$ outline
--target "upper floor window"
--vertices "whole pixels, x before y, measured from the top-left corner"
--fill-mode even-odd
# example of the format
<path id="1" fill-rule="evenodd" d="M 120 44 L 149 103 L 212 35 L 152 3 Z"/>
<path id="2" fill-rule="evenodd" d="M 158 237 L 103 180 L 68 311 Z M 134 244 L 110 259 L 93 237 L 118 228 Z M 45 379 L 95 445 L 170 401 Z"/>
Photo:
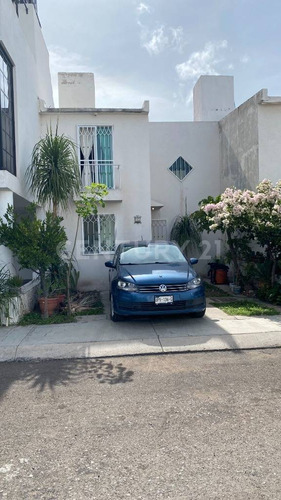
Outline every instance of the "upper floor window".
<path id="1" fill-rule="evenodd" d="M 79 126 L 79 146 L 80 162 L 82 181 L 84 185 L 88 185 L 93 182 L 105 184 L 110 189 L 115 189 L 115 181 L 113 160 L 112 139 L 112 126 Z"/>
<path id="2" fill-rule="evenodd" d="M 0 44 L 0 170 L 7 170 L 16 176 L 15 153 L 15 143 L 14 120 L 13 82 L 13 68 L 11 63 Z"/>

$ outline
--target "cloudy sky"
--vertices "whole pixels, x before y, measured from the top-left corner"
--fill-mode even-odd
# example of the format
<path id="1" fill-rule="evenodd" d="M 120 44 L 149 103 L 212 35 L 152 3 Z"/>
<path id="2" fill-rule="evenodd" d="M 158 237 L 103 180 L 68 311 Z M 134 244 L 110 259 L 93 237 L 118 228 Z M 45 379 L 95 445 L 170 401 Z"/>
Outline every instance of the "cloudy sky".
<path id="1" fill-rule="evenodd" d="M 191 0 L 61 0 L 37 0 L 43 32 L 50 54 L 51 69 L 56 100 L 58 71 L 89 71 L 96 75 L 96 107 L 141 107 L 144 100 L 150 100 L 150 121 L 179 121 L 192 120 L 192 88 L 201 74 L 221 75 L 233 75 L 235 79 L 235 104 L 239 105 L 262 88 L 268 88 L 270 95 L 281 95 L 281 40 L 280 27 L 281 5 L 279 0 Z"/>

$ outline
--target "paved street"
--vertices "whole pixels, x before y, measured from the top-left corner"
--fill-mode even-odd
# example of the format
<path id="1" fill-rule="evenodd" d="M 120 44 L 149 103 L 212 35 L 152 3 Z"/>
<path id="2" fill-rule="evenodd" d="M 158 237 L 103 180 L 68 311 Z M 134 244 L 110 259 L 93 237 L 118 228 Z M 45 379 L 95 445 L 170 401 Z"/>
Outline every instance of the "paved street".
<path id="1" fill-rule="evenodd" d="M 0 498 L 12 500 L 44 499 L 48 500 L 121 499 L 145 500 L 214 499 L 280 499 L 281 481 L 281 420 L 281 349 L 269 350 L 164 355 L 85 360 L 0 363 L 0 407 L 1 413 L 0 440 Z"/>

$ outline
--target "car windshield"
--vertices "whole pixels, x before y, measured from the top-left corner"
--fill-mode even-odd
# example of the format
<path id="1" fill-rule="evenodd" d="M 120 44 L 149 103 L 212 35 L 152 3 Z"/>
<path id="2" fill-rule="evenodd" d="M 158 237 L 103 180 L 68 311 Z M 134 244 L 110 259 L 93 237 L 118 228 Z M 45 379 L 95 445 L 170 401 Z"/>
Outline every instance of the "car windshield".
<path id="1" fill-rule="evenodd" d="M 164 244 L 159 245 L 153 244 L 148 244 L 148 245 L 132 247 L 125 246 L 121 249 L 120 258 L 120 264 L 158 264 L 185 263 L 186 259 L 176 245 L 172 245 Z"/>

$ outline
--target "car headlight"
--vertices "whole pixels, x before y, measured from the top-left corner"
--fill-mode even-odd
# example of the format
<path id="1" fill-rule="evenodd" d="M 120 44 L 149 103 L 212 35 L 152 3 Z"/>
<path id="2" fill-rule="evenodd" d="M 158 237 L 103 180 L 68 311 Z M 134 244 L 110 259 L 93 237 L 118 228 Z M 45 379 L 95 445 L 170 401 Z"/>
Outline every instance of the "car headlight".
<path id="1" fill-rule="evenodd" d="M 120 280 L 119 280 L 117 284 L 118 288 L 123 290 L 126 291 L 133 292 L 138 290 L 137 286 L 133 283 Z"/>
<path id="2" fill-rule="evenodd" d="M 202 283 L 202 281 L 200 277 L 197 277 L 193 279 L 187 283 L 187 288 L 189 289 L 193 289 L 199 287 Z"/>

